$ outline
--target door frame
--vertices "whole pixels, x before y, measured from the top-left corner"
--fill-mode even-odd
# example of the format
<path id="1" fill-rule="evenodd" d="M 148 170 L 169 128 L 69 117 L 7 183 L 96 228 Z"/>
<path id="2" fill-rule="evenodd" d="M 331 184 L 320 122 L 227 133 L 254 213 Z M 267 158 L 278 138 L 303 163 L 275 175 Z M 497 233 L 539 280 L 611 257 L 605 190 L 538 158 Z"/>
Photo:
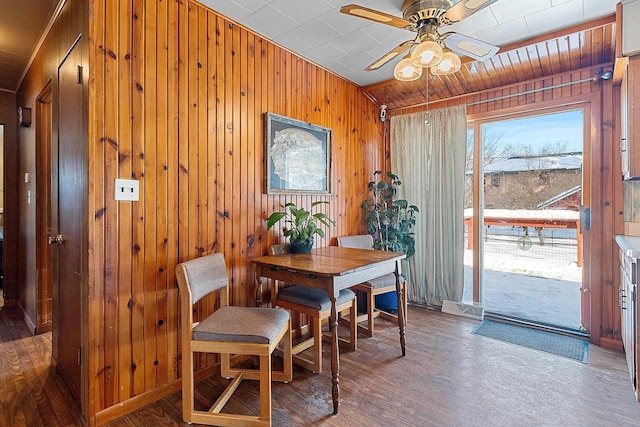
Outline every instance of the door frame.
<path id="1" fill-rule="evenodd" d="M 483 224 L 483 219 L 480 208 L 483 197 L 482 145 L 480 127 L 484 123 L 502 120 L 521 118 L 534 115 L 579 109 L 583 109 L 583 176 L 582 205 L 590 209 L 590 225 L 589 230 L 581 220 L 581 231 L 583 235 L 583 251 L 581 311 L 582 325 L 590 336 L 593 343 L 599 344 L 600 338 L 601 314 L 598 310 L 596 302 L 602 297 L 602 282 L 600 278 L 600 269 L 591 267 L 597 262 L 603 251 L 603 242 L 599 235 L 592 236 L 591 230 L 601 224 L 603 215 L 601 205 L 598 201 L 602 199 L 600 187 L 593 182 L 592 177 L 598 177 L 601 173 L 602 152 L 601 105 L 601 92 L 567 98 L 560 101 L 548 101 L 477 114 L 469 114 L 467 118 L 470 127 L 474 128 L 474 166 L 473 218 L 474 224 Z M 482 227 L 473 227 L 473 271 L 473 302 L 479 302 L 482 284 L 483 259 L 482 251 L 483 241 L 481 237 Z"/>
<path id="2" fill-rule="evenodd" d="M 52 145 L 57 139 L 57 131 L 54 126 L 53 97 L 53 84 L 50 79 L 45 85 L 36 98 L 36 168 L 36 225 L 35 236 L 36 264 L 36 334 L 52 331 L 52 320 L 53 300 L 50 305 L 48 300 L 53 298 L 52 289 L 51 267 L 52 263 L 50 249 L 47 243 L 51 222 L 51 208 L 49 203 L 51 187 L 51 157 Z"/>

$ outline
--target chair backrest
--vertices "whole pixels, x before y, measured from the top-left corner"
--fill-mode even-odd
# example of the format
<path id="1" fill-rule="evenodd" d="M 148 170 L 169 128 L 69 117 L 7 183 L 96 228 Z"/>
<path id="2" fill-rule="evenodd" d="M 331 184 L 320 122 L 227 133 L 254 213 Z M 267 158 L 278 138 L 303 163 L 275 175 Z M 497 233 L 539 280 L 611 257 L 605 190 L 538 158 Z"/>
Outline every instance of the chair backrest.
<path id="1" fill-rule="evenodd" d="M 270 247 L 270 255 L 280 255 L 287 254 L 291 253 L 291 245 L 289 244 L 275 244 Z"/>
<path id="2" fill-rule="evenodd" d="M 228 285 L 228 276 L 224 256 L 221 252 L 198 258 L 178 264 L 176 268 L 176 274 L 180 291 L 182 293 L 188 291 L 191 295 L 191 304 L 195 304 L 203 297 L 210 293 L 219 289 L 224 288 Z M 221 304 L 226 306 L 227 298 L 221 297 Z"/>
<path id="3" fill-rule="evenodd" d="M 373 238 L 370 234 L 361 235 L 343 236 L 337 238 L 338 246 L 346 247 L 350 248 L 367 249 L 373 249 Z"/>

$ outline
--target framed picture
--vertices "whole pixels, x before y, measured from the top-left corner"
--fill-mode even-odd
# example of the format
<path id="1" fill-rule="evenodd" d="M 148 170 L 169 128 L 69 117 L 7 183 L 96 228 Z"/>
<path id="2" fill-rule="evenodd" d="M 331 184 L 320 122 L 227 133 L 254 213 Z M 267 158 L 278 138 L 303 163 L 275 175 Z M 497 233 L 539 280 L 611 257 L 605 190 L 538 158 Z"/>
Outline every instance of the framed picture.
<path id="1" fill-rule="evenodd" d="M 267 112 L 265 118 L 265 155 L 266 194 L 331 194 L 330 170 L 331 156 L 331 133 L 330 129 Z"/>

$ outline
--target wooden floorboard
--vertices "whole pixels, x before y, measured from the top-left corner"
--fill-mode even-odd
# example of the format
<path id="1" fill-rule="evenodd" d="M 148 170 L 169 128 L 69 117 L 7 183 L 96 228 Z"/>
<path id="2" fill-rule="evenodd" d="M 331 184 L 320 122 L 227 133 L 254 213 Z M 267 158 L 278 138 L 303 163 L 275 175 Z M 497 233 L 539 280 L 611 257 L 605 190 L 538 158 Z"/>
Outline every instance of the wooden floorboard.
<path id="1" fill-rule="evenodd" d="M 1 307 L 0 312 L 0 426 L 10 426 L 14 427 L 25 426 L 70 426 L 83 425 L 79 410 L 74 404 L 68 391 L 60 379 L 55 373 L 55 368 L 51 363 L 51 332 L 32 337 L 25 323 L 19 318 L 15 307 Z"/>
<path id="2" fill-rule="evenodd" d="M 324 345 L 325 371 L 320 375 L 295 367 L 293 383 L 273 383 L 273 426 L 612 426 L 640 426 L 640 404 L 635 402 L 623 354 L 591 345 L 588 364 L 470 334 L 479 322 L 410 306 L 406 357 L 401 358 L 397 328 L 391 323 L 378 318 L 375 337 L 360 337 L 358 351 L 341 353 L 341 395 L 339 415 L 331 416 L 329 347 Z M 63 387 L 50 370 L 50 334 L 32 337 L 10 309 L 0 310 L 0 426 L 43 425 L 49 426 L 74 425 L 79 419 L 76 410 L 69 409 Z M 182 425 L 180 393 L 175 393 L 155 403 L 110 422 L 106 426 L 163 426 Z M 257 412 L 257 383 L 244 381 L 226 409 Z M 216 376 L 197 384 L 197 405 L 204 407 L 225 387 L 226 381 Z"/>

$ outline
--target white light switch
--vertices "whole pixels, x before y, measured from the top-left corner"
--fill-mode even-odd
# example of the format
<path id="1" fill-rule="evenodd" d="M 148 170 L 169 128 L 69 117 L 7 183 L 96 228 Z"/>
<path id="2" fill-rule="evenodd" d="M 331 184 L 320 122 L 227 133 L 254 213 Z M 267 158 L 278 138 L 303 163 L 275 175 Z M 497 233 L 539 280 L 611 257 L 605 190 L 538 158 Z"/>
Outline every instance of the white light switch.
<path id="1" fill-rule="evenodd" d="M 115 179 L 115 200 L 135 201 L 139 200 L 139 180 L 121 179 Z"/>

